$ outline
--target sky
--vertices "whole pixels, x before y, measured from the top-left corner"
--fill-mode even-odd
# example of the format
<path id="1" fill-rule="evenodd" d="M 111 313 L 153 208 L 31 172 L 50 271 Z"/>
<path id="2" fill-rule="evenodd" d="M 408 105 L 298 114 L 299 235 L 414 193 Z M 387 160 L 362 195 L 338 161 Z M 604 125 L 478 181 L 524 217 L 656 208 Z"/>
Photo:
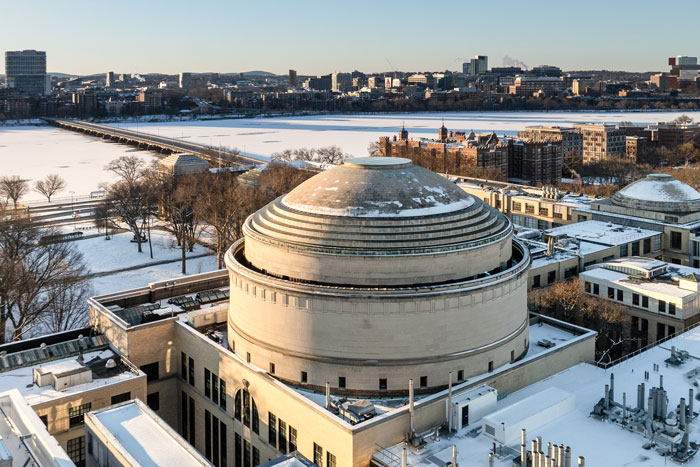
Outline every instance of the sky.
<path id="1" fill-rule="evenodd" d="M 86 1 L 0 0 L 0 46 L 5 50 L 37 49 L 47 51 L 48 71 L 83 75 L 111 71 L 119 73 L 239 72 L 257 70 L 286 74 L 290 68 L 305 76 L 358 69 L 365 72 L 461 70 L 461 63 L 477 54 L 489 56 L 489 67 L 502 65 L 506 56 L 533 66 L 544 64 L 560 66 L 564 70 L 600 69 L 638 71 L 667 71 L 667 57 L 678 55 L 700 55 L 699 1 L 693 0 L 588 0 L 575 2 L 570 0 L 430 1 L 357 0 L 341 2 L 326 1 L 152 0 Z M 4 53 L 0 70 L 4 73 Z"/>

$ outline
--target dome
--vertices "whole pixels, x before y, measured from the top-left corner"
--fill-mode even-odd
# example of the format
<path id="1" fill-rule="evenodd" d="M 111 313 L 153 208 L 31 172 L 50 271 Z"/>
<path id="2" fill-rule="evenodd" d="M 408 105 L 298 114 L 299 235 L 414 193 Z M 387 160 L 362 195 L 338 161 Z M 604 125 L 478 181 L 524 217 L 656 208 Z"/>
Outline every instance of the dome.
<path id="1" fill-rule="evenodd" d="M 645 178 L 631 183 L 614 194 L 611 201 L 617 205 L 632 209 L 660 212 L 679 213 L 692 212 L 700 210 L 700 193 L 690 186 L 666 174 L 650 174 Z"/>
<path id="2" fill-rule="evenodd" d="M 447 386 L 450 373 L 462 372 L 467 378 L 512 362 L 527 352 L 529 324 L 526 302 L 530 259 L 527 249 L 514 239 L 509 219 L 440 175 L 411 164 L 408 159 L 376 157 L 355 159 L 316 175 L 248 217 L 243 227 L 243 236 L 226 253 L 230 290 L 228 321 L 228 346 L 260 368 L 275 368 L 273 377 L 310 389 L 323 390 L 330 381 L 334 392 L 358 395 L 405 395 L 409 377 L 424 382 L 420 392 Z"/>
<path id="3" fill-rule="evenodd" d="M 244 225 L 246 241 L 246 258 L 252 266 L 278 276 L 313 282 L 358 285 L 374 285 L 378 279 L 389 285 L 439 282 L 460 279 L 498 267 L 511 256 L 510 249 L 505 246 L 483 265 L 460 264 L 460 259 L 471 248 L 507 242 L 512 230 L 510 223 L 503 215 L 467 193 L 445 178 L 429 170 L 413 165 L 409 159 L 384 157 L 352 158 L 341 166 L 330 169 L 311 178 L 251 216 Z M 425 258 L 416 255 L 430 255 L 442 265 L 441 269 L 422 276 L 418 267 L 408 278 L 406 269 L 383 269 L 381 258 L 389 255 L 405 259 L 404 263 L 408 270 Z M 289 261 L 269 261 L 281 252 Z M 335 259 L 343 257 L 344 267 L 339 270 Z"/>

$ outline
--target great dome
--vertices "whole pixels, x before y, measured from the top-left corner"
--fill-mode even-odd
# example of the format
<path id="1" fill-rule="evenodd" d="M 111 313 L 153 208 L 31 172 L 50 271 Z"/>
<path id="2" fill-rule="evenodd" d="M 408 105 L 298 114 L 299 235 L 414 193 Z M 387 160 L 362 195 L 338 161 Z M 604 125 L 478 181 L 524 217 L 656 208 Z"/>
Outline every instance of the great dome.
<path id="1" fill-rule="evenodd" d="M 614 194 L 611 201 L 617 205 L 632 209 L 669 213 L 686 213 L 700 211 L 700 193 L 690 186 L 666 174 L 650 174 L 645 178 L 631 183 Z"/>
<path id="2" fill-rule="evenodd" d="M 251 216 L 244 225 L 246 240 L 246 258 L 250 265 L 273 275 L 318 283 L 360 285 L 409 285 L 441 282 L 466 278 L 502 266 L 511 257 L 510 236 L 513 228 L 507 218 L 481 201 L 471 196 L 440 175 L 412 164 L 407 158 L 353 158 L 341 166 L 333 168 L 315 176 Z M 464 261 L 469 250 L 476 247 L 490 248 L 491 254 L 484 264 L 470 264 Z M 429 255 L 436 268 L 426 268 L 420 263 L 426 260 Z M 329 254 L 342 257 L 342 268 Z M 389 255 L 395 257 L 391 265 L 382 259 Z"/>
<path id="3" fill-rule="evenodd" d="M 275 377 L 300 386 L 321 390 L 329 381 L 335 393 L 365 394 L 405 394 L 409 377 L 421 382 L 419 392 L 447 385 L 449 371 L 467 378 L 521 358 L 528 348 L 528 315 L 526 306 L 528 253 L 514 238 L 510 220 L 443 177 L 400 158 L 358 158 L 318 174 L 250 216 L 244 224 L 243 236 L 225 255 L 230 278 L 230 305 L 228 317 L 229 347 L 260 368 L 273 369 Z"/>

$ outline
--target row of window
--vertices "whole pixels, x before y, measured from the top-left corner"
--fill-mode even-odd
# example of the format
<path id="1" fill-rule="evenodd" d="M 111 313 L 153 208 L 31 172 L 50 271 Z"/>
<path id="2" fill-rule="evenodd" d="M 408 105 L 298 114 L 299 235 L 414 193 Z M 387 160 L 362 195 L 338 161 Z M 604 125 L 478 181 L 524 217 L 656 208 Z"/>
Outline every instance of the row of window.
<path id="1" fill-rule="evenodd" d="M 193 386 L 195 385 L 195 367 L 193 358 L 189 357 L 183 352 L 181 352 L 181 365 L 180 376 L 188 383 Z"/>
<path id="2" fill-rule="evenodd" d="M 297 450 L 297 430 L 271 412 L 268 412 L 268 443 L 284 454 L 288 452 L 293 452 Z"/>
<path id="3" fill-rule="evenodd" d="M 220 378 L 215 374 L 206 368 L 204 370 L 205 396 L 221 407 L 225 412 L 226 408 L 226 383 L 224 379 Z"/>
<path id="4" fill-rule="evenodd" d="M 257 407 L 254 400 L 250 395 L 249 391 L 245 389 L 239 389 L 236 393 L 234 400 L 234 415 L 236 419 L 240 421 L 246 426 L 251 427 L 251 429 L 254 433 L 259 434 L 259 417 Z"/>
<path id="5" fill-rule="evenodd" d="M 616 289 L 613 287 L 607 287 L 607 298 L 613 300 L 624 302 L 625 294 L 624 289 Z M 643 307 L 641 308 L 649 309 L 649 297 L 636 293 L 632 293 L 631 296 L 633 305 Z M 666 313 L 676 316 L 676 305 L 659 299 L 657 302 L 659 312 Z M 600 295 L 600 289 L 599 284 L 592 283 L 588 281 L 584 281 L 584 288 L 586 292 L 596 295 Z"/>
<path id="6" fill-rule="evenodd" d="M 322 447 L 315 443 L 313 444 L 314 450 L 314 462 L 318 467 L 324 467 L 324 451 Z M 326 467 L 336 467 L 336 457 L 332 453 L 328 452 L 326 454 Z"/>
<path id="7" fill-rule="evenodd" d="M 227 453 L 227 428 L 225 423 L 207 410 L 205 410 L 205 457 L 216 467 L 226 467 Z"/>
<path id="8" fill-rule="evenodd" d="M 572 266 L 564 270 L 564 279 L 568 279 L 572 277 L 576 274 L 578 270 L 578 266 Z M 552 285 L 556 280 L 556 270 L 552 270 L 547 272 L 547 280 L 546 285 Z M 537 288 L 542 286 L 541 275 L 537 274 L 532 277 L 532 288 Z"/>

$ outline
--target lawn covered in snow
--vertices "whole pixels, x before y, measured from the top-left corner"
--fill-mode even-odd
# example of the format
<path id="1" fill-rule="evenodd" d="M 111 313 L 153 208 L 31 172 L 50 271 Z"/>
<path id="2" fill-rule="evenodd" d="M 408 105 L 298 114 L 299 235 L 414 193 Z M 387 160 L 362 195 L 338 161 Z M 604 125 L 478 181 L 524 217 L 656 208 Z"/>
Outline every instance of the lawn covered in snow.
<path id="1" fill-rule="evenodd" d="M 114 181 L 116 176 L 104 170 L 104 166 L 112 160 L 124 155 L 136 155 L 149 163 L 155 158 L 157 153 L 137 150 L 129 146 L 102 140 L 98 138 L 52 127 L 22 126 L 0 126 L 0 176 L 17 176 L 29 180 L 30 188 L 22 199 L 26 201 L 46 199 L 41 195 L 33 190 L 34 182 L 52 173 L 60 175 L 66 182 L 66 188 L 54 196 L 58 198 L 70 197 L 70 191 L 74 191 L 76 195 L 86 195 L 93 191 L 98 190 L 101 183 Z"/>
<path id="2" fill-rule="evenodd" d="M 670 121 L 683 114 L 700 121 L 700 112 L 679 112 L 458 112 L 362 115 L 324 115 L 301 117 L 285 117 L 175 122 L 111 124 L 123 128 L 215 146 L 232 147 L 249 154 L 267 156 L 286 149 L 317 148 L 334 145 L 355 156 L 367 156 L 367 145 L 382 136 L 393 136 L 405 125 L 410 137 L 436 137 L 438 128 L 444 123 L 449 130 L 484 132 L 495 130 L 499 135 L 504 133 L 512 135 L 530 125 L 550 125 L 569 126 L 575 123 L 619 123 L 626 120 L 638 124 L 648 124 Z"/>

